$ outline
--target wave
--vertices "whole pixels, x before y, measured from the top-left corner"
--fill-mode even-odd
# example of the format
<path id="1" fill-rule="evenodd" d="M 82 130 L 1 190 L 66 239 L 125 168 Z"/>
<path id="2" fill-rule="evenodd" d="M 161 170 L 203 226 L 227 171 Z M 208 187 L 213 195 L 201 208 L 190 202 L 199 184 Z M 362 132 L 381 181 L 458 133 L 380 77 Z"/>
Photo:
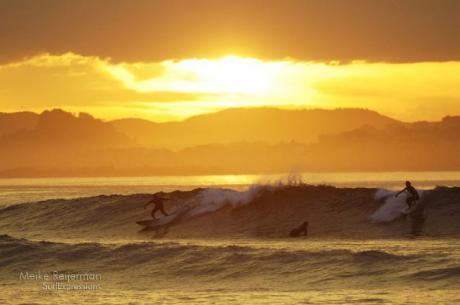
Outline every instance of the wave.
<path id="1" fill-rule="evenodd" d="M 153 241 L 122 244 L 46 242 L 15 238 L 7 235 L 0 235 L 0 278 L 4 280 L 16 279 L 20 272 L 33 271 L 69 273 L 100 273 L 109 281 L 126 285 L 133 283 L 138 287 L 149 289 L 151 285 L 170 287 L 172 280 L 176 286 L 179 278 L 182 283 L 193 282 L 219 283 L 223 285 L 244 285 L 249 282 L 253 284 L 255 279 L 261 279 L 269 287 L 274 285 L 288 289 L 316 288 L 338 286 L 365 287 L 392 285 L 399 281 L 412 285 L 416 282 L 430 280 L 439 282 L 443 286 L 455 286 L 460 273 L 458 267 L 453 268 L 447 267 L 452 261 L 442 263 L 422 254 L 401 255 L 380 250 L 353 251 L 348 249 L 307 249 L 242 246 L 209 243 L 205 244 Z M 412 270 L 418 270 L 414 275 Z"/>
<path id="2" fill-rule="evenodd" d="M 368 188 L 337 188 L 329 186 L 300 185 L 256 185 L 245 191 L 216 188 L 201 188 L 190 191 L 178 191 L 160 194 L 172 200 L 164 205 L 169 213 L 186 205 L 192 207 L 186 216 L 164 228 L 163 236 L 174 238 L 231 238 L 235 237 L 252 238 L 275 238 L 286 237 L 290 230 L 306 220 L 309 222 L 309 236 L 333 238 L 396 238 L 406 236 L 413 228 L 413 223 L 401 217 L 401 210 L 405 203 L 403 197 L 394 199 L 391 191 Z M 138 235 L 140 228 L 135 222 L 144 219 L 150 219 L 149 210 L 143 210 L 143 205 L 151 198 L 151 194 L 100 196 L 63 200 L 56 199 L 32 203 L 19 204 L 0 209 L 0 230 L 8 234 L 33 238 L 46 238 L 50 236 L 58 238 L 73 238 L 93 240 L 97 238 L 137 238 L 151 235 Z M 448 236 L 455 237 L 460 235 L 460 188 L 439 187 L 423 192 L 424 220 L 423 231 L 432 236 Z"/>
<path id="3" fill-rule="evenodd" d="M 410 274 L 410 278 L 414 278 L 414 279 L 430 281 L 442 279 L 456 278 L 457 280 L 460 279 L 460 266 L 454 266 L 456 267 L 438 268 L 427 270 L 419 271 L 411 275 Z"/>
<path id="4" fill-rule="evenodd" d="M 152 267 L 162 265 L 168 268 L 168 264 L 174 263 L 173 269 L 166 271 L 179 273 L 193 266 L 198 267 L 221 266 L 232 269 L 239 269 L 244 265 L 256 267 L 257 271 L 264 270 L 271 273 L 282 265 L 284 272 L 292 267 L 310 267 L 318 263 L 326 264 L 331 268 L 340 265 L 363 263 L 402 263 L 415 260 L 417 256 L 408 256 L 392 254 L 382 251 L 353 251 L 344 249 L 334 250 L 314 250 L 282 249 L 245 246 L 223 245 L 183 244 L 176 242 L 142 242 L 122 244 L 85 243 L 72 243 L 37 241 L 15 238 L 8 235 L 0 235 L 0 269 L 7 270 L 28 267 L 38 267 L 42 268 L 53 267 L 57 262 L 61 268 L 85 264 L 94 266 L 94 262 L 109 271 L 124 266 L 138 266 L 142 263 Z M 194 270 L 194 272 L 205 272 L 202 270 Z M 211 272 L 217 272 L 218 268 Z"/>
<path id="5" fill-rule="evenodd" d="M 403 212 L 407 209 L 406 199 L 407 195 L 404 194 L 396 198 L 395 196 L 395 192 L 389 190 L 383 189 L 379 189 L 375 194 L 375 199 L 378 201 L 383 201 L 384 203 L 380 208 L 371 215 L 370 214 L 370 219 L 374 222 L 387 222 L 392 221 L 401 216 Z"/>

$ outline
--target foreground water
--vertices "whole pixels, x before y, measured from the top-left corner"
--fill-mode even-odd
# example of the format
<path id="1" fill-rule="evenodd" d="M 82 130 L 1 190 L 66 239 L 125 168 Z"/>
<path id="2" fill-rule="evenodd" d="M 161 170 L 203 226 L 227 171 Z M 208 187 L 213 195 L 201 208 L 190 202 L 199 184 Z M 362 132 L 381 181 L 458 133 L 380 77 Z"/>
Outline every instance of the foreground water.
<path id="1" fill-rule="evenodd" d="M 293 241 L 277 240 L 266 241 L 250 240 L 173 240 L 127 243 L 62 243 L 19 240 L 2 235 L 1 249 L 15 255 L 8 258 L 2 256 L 1 290 L 0 303 L 5 304 L 84 304 L 88 302 L 95 304 L 351 304 L 453 304 L 459 303 L 460 247 L 456 240 L 368 240 L 359 242 L 352 240 L 297 240 Z M 53 280 L 53 272 L 64 274 L 99 274 L 94 280 Z M 21 278 L 20 274 L 40 272 L 50 276 L 49 280 Z M 61 283 L 61 288 L 56 287 L 57 282 Z M 83 288 L 91 285 L 98 288 Z"/>
<path id="2" fill-rule="evenodd" d="M 184 217 L 159 231 L 151 230 L 143 231 L 134 221 L 149 218 L 149 211 L 142 206 L 151 198 L 151 194 L 110 195 L 81 198 L 77 193 L 73 199 L 60 199 L 4 205 L 0 209 L 0 278 L 0 304 L 267 304 L 460 304 L 460 189 L 455 187 L 428 188 L 421 193 L 424 212 L 422 231 L 413 235 L 414 219 L 401 217 L 405 207 L 405 197 L 394 198 L 394 191 L 374 188 L 351 188 L 303 185 L 275 185 L 268 186 L 239 187 L 227 189 L 209 187 L 188 191 L 175 191 L 166 195 L 172 200 L 165 206 L 169 212 L 188 204 L 192 208 Z M 287 232 L 306 219 L 310 222 L 308 238 L 288 239 Z"/>

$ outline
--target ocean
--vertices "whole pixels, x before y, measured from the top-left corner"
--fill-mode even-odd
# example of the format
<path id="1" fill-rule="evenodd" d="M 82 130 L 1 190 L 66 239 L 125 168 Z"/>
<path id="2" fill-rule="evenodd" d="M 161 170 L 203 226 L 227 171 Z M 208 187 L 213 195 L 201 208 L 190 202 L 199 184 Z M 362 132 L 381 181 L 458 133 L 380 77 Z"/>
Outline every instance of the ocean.
<path id="1" fill-rule="evenodd" d="M 460 191 L 459 172 L 405 173 L 306 174 L 291 176 L 209 176 L 126 178 L 5 179 L 0 182 L 0 304 L 423 304 L 460 304 Z M 173 213 L 187 207 L 186 213 L 159 230 L 143 230 L 135 221 L 149 218 L 149 210 L 142 208 L 155 191 L 170 199 L 165 205 L 166 211 Z M 405 215 L 405 193 L 397 198 L 393 196 L 408 178 L 422 193 L 418 214 Z M 288 232 L 307 219 L 309 223 L 307 237 L 289 238 Z"/>
<path id="2" fill-rule="evenodd" d="M 460 186 L 460 171 L 442 171 L 440 172 L 352 172 L 310 173 L 263 175 L 217 175 L 181 176 L 128 177 L 54 178 L 24 178 L 0 179 L 0 206 L 16 203 L 30 202 L 58 198 L 73 198 L 102 195 L 119 194 L 153 193 L 161 191 L 190 190 L 200 187 L 222 187 L 241 190 L 255 184 L 264 184 L 295 183 L 301 181 L 311 184 L 325 184 L 340 187 L 367 187 L 397 189 L 402 188 L 406 180 L 411 180 L 417 187 L 422 189 L 433 188 L 439 185 L 446 186 Z"/>

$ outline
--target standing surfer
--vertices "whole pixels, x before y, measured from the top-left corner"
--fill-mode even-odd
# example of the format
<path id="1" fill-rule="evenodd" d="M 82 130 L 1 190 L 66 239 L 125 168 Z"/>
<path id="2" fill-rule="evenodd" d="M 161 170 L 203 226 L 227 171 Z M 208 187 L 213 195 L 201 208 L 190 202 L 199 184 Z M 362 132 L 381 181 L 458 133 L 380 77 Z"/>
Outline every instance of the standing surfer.
<path id="1" fill-rule="evenodd" d="M 167 199 L 156 194 L 154 194 L 152 200 L 151 200 L 144 205 L 144 209 L 146 209 L 148 205 L 153 204 L 154 204 L 154 207 L 151 213 L 152 218 L 155 219 L 156 219 L 155 214 L 158 210 L 159 211 L 165 216 L 167 216 L 169 215 L 165 212 L 163 203 L 167 200 Z"/>
<path id="2" fill-rule="evenodd" d="M 409 210 L 420 198 L 420 197 L 416 189 L 412 186 L 410 181 L 406 181 L 406 187 L 395 195 L 395 197 L 397 197 L 402 193 L 406 191 L 409 193 L 408 198 L 407 196 L 406 202 L 408 206 Z"/>

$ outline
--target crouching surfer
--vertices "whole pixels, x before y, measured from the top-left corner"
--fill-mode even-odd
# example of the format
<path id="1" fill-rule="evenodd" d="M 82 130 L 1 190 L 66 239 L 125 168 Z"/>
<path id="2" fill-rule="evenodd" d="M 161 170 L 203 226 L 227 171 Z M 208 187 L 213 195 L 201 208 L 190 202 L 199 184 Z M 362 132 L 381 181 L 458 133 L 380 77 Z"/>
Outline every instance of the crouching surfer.
<path id="1" fill-rule="evenodd" d="M 412 186 L 410 181 L 406 181 L 406 187 L 395 195 L 395 197 L 397 197 L 402 193 L 407 191 L 409 195 L 406 200 L 406 204 L 408 205 L 408 209 L 410 209 L 413 205 L 417 204 L 416 203 L 420 198 L 420 197 L 416 189 Z"/>
<path id="2" fill-rule="evenodd" d="M 146 209 L 150 204 L 154 204 L 154 207 L 152 211 L 151 210 L 151 215 L 153 219 L 157 219 L 154 214 L 158 211 L 160 211 L 164 216 L 168 216 L 164 209 L 164 204 L 163 204 L 167 199 L 156 194 L 154 194 L 152 199 L 144 205 L 144 209 Z"/>
<path id="3" fill-rule="evenodd" d="M 298 227 L 291 230 L 289 234 L 290 237 L 299 237 L 302 235 L 307 236 L 308 232 L 308 221 L 305 221 Z"/>

